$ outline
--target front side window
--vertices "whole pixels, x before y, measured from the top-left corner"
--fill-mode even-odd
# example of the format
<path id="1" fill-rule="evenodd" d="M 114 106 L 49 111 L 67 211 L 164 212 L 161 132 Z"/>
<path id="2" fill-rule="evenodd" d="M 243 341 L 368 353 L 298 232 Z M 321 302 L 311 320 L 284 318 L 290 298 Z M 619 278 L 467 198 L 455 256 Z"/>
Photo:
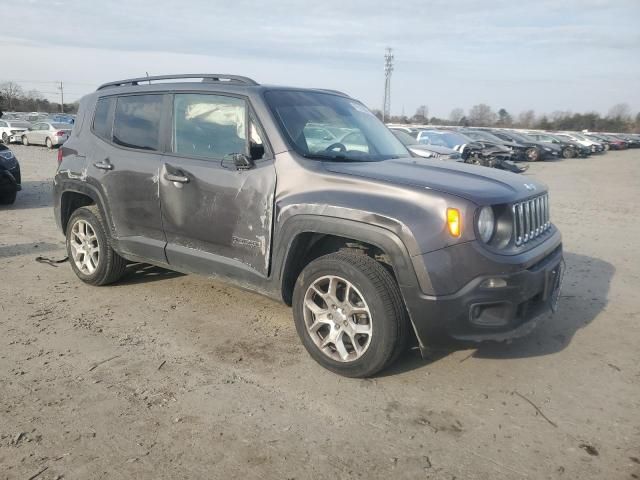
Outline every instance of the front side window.
<path id="1" fill-rule="evenodd" d="M 247 152 L 246 125 L 246 104 L 244 100 L 234 97 L 206 94 L 175 94 L 174 99 L 173 132 L 173 149 L 174 153 L 219 160 L 227 158 L 232 154 Z M 253 143 L 262 145 L 262 141 L 257 130 L 251 130 Z"/>
<path id="2" fill-rule="evenodd" d="M 281 131 L 293 149 L 307 158 L 342 161 L 375 161 L 409 156 L 407 149 L 365 106 L 353 99 L 333 94 L 315 91 L 275 90 L 266 92 L 265 97 L 279 125 Z"/>
<path id="3" fill-rule="evenodd" d="M 163 100 L 163 95 L 155 95 L 141 95 L 118 97 L 116 105 L 113 129 L 113 142 L 125 147 L 154 151 L 159 150 L 160 124 Z"/>
<path id="4" fill-rule="evenodd" d="M 97 101 L 93 123 L 93 132 L 99 137 L 107 141 L 111 141 L 112 127 L 112 123 L 109 119 L 109 114 L 111 99 L 109 98 L 103 98 Z"/>

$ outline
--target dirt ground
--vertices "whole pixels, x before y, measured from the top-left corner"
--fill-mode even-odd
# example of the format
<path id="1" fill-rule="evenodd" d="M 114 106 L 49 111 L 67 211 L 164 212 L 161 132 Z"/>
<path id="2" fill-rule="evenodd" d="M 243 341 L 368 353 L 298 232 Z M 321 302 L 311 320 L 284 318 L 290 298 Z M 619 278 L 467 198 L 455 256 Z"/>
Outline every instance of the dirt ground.
<path id="1" fill-rule="evenodd" d="M 56 166 L 56 153 L 39 147 L 11 146 L 22 164 L 24 189 L 13 207 L 0 207 L 0 479 L 194 479 L 198 478 L 299 479 L 311 478 L 540 479 L 639 479 L 640 475 L 640 228 L 637 203 L 640 186 L 640 151 L 612 152 L 600 157 L 531 164 L 531 174 L 548 183 L 551 190 L 552 219 L 563 230 L 567 269 L 559 311 L 528 337 L 509 344 L 488 344 L 473 348 L 455 348 L 429 361 L 410 350 L 393 369 L 372 380 L 342 379 L 313 363 L 296 336 L 289 307 L 203 277 L 181 275 L 154 268 L 135 268 L 117 285 L 99 288 L 81 284 L 66 263 L 56 267 L 35 262 L 35 256 L 65 257 L 63 239 L 53 220 L 50 182 Z"/>

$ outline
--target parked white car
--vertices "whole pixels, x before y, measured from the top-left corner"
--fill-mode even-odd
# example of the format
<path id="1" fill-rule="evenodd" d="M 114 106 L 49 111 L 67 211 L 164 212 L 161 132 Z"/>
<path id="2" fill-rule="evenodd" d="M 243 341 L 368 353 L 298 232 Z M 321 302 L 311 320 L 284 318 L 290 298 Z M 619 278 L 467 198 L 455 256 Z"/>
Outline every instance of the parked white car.
<path id="1" fill-rule="evenodd" d="M 0 138 L 5 145 L 7 145 L 12 142 L 21 142 L 22 133 L 28 129 L 30 125 L 28 122 L 24 121 L 14 120 L 0 119 Z"/>
<path id="2" fill-rule="evenodd" d="M 604 151 L 604 145 L 600 143 L 590 140 L 586 138 L 582 135 L 577 133 L 571 132 L 561 132 L 554 135 L 564 140 L 571 141 L 578 143 L 591 149 L 592 153 L 598 153 Z"/>
<path id="3" fill-rule="evenodd" d="M 68 138 L 71 132 L 72 125 L 64 123 L 37 122 L 31 125 L 28 130 L 23 133 L 21 138 L 23 145 L 45 145 L 49 148 L 62 145 Z"/>

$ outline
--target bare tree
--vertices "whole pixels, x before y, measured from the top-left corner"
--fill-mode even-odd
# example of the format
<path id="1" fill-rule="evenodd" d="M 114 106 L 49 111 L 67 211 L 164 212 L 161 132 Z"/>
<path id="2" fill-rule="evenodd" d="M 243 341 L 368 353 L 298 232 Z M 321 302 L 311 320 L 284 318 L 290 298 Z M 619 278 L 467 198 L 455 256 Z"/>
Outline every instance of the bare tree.
<path id="1" fill-rule="evenodd" d="M 631 111 L 629 105 L 625 103 L 620 103 L 615 105 L 609 110 L 608 117 L 612 119 L 627 121 L 631 119 Z"/>
<path id="2" fill-rule="evenodd" d="M 534 126 L 536 118 L 534 110 L 527 110 L 527 111 L 520 113 L 518 119 L 519 126 L 525 128 L 531 128 Z"/>
<path id="3" fill-rule="evenodd" d="M 454 124 L 459 124 L 462 118 L 465 116 L 464 111 L 462 108 L 457 107 L 457 108 L 452 109 L 452 110 L 449 116 L 449 120 Z"/>
<path id="4" fill-rule="evenodd" d="M 493 111 L 489 105 L 483 104 L 479 104 L 472 107 L 469 112 L 468 119 L 470 124 L 476 126 L 489 126 L 494 125 L 497 119 L 497 115 Z"/>
<path id="5" fill-rule="evenodd" d="M 0 84 L 0 93 L 3 98 L 6 99 L 8 110 L 13 110 L 14 102 L 23 95 L 23 91 L 21 87 L 17 84 L 10 81 Z"/>

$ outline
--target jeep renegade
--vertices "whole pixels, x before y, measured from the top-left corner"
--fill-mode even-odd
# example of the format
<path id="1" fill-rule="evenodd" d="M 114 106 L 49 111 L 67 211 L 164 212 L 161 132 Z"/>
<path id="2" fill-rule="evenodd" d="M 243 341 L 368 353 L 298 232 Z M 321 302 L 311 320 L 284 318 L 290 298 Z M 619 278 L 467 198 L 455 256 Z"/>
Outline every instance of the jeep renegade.
<path id="1" fill-rule="evenodd" d="M 413 335 L 423 353 L 438 334 L 473 341 L 510 339 L 531 332 L 542 313 L 555 306 L 559 293 L 563 262 L 560 231 L 550 222 L 547 187 L 535 180 L 499 170 L 414 157 L 362 103 L 342 93 L 329 90 L 263 86 L 244 76 L 205 74 L 137 78 L 107 83 L 83 98 L 70 138 L 59 150 L 59 166 L 54 181 L 55 217 L 65 237 L 71 267 L 82 282 L 103 286 L 122 278 L 127 262 L 145 262 L 177 271 L 217 277 L 292 305 L 296 329 L 309 354 L 321 365 L 344 376 L 369 377 L 393 363 Z"/>

